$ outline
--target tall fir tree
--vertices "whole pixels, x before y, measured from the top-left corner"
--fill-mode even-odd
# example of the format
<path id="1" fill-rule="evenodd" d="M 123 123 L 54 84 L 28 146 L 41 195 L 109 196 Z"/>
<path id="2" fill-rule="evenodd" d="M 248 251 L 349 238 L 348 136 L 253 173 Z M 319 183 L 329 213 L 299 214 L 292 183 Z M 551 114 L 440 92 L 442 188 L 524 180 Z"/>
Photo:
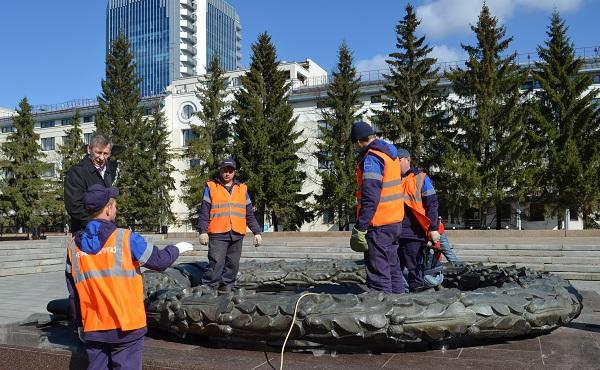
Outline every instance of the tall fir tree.
<path id="1" fill-rule="evenodd" d="M 390 69 L 390 73 L 385 75 L 385 94 L 383 98 L 383 109 L 376 112 L 375 122 L 383 136 L 397 145 L 409 150 L 413 158 L 417 160 L 420 166 L 430 168 L 433 163 L 433 157 L 436 134 L 437 121 L 442 119 L 439 108 L 440 104 L 440 93 L 438 88 L 439 78 L 439 69 L 435 65 L 437 60 L 428 56 L 432 49 L 425 43 L 425 36 L 418 37 L 417 33 L 420 22 L 417 18 L 413 6 L 409 4 L 406 8 L 406 14 L 396 27 L 396 52 L 391 53 L 386 61 Z"/>
<path id="2" fill-rule="evenodd" d="M 253 44 L 250 69 L 241 79 L 242 87 L 235 93 L 234 109 L 238 120 L 234 124 L 234 152 L 240 166 L 239 172 L 243 180 L 247 180 L 250 195 L 257 210 L 256 214 L 259 224 L 264 225 L 264 216 L 268 214 L 276 232 L 281 224 L 284 230 L 295 230 L 311 217 L 306 200 L 309 194 L 301 194 L 301 188 L 306 175 L 300 168 L 303 160 L 297 155 L 307 140 L 298 141 L 302 131 L 295 131 L 296 118 L 293 117 L 293 109 L 287 100 L 290 87 L 283 72 L 278 69 L 279 64 L 276 60 L 276 50 L 269 35 L 265 32 L 259 35 L 257 42 Z"/>
<path id="3" fill-rule="evenodd" d="M 0 148 L 3 158 L 0 162 L 3 174 L 0 184 L 0 192 L 5 203 L 5 209 L 9 207 L 9 213 L 13 215 L 14 223 L 17 228 L 25 227 L 29 232 L 44 222 L 44 215 L 41 211 L 43 203 L 52 199 L 45 199 L 54 184 L 50 181 L 45 181 L 42 177 L 43 173 L 54 165 L 42 161 L 45 157 L 40 144 L 40 136 L 34 132 L 34 122 L 32 114 L 32 109 L 26 97 L 20 101 L 17 113 L 13 120 L 15 131 L 8 135 L 7 141 L 1 144 Z"/>
<path id="4" fill-rule="evenodd" d="M 552 15 L 544 46 L 538 47 L 539 62 L 536 62 L 533 77 L 542 87 L 536 94 L 536 103 L 532 112 L 532 121 L 539 153 L 545 165 L 543 175 L 539 182 L 544 185 L 542 195 L 545 203 L 553 205 L 552 211 L 557 216 L 559 227 L 564 219 L 564 210 L 569 208 L 584 215 L 585 220 L 590 213 L 600 210 L 600 112 L 593 100 L 600 92 L 596 89 L 590 89 L 592 82 L 591 75 L 581 72 L 585 60 L 576 57 L 573 45 L 567 34 L 568 28 L 557 10 Z"/>
<path id="5" fill-rule="evenodd" d="M 515 62 L 516 53 L 506 57 L 502 56 L 512 41 L 512 37 L 505 38 L 505 27 L 498 25 L 497 19 L 490 14 L 489 7 L 484 3 L 476 26 L 471 26 L 477 40 L 476 46 L 461 45 L 468 55 L 465 69 L 454 69 L 447 75 L 458 98 L 454 100 L 453 111 L 455 120 L 453 133 L 455 146 L 440 164 L 440 168 L 453 168 L 448 159 L 455 158 L 463 165 L 454 173 L 446 173 L 443 178 L 447 186 L 462 194 L 470 194 L 470 205 L 478 209 L 481 227 L 485 227 L 488 209 L 495 209 L 496 229 L 501 227 L 501 204 L 506 198 L 513 197 L 517 198 L 522 197 L 522 189 L 527 188 L 528 164 L 524 157 L 527 145 L 525 138 L 526 132 L 523 122 L 520 87 L 525 80 L 525 71 L 521 70 Z"/>
<path id="6" fill-rule="evenodd" d="M 138 222 L 137 217 L 147 212 L 148 203 L 135 196 L 140 180 L 139 173 L 145 169 L 138 167 L 145 164 L 139 162 L 143 158 L 142 148 L 144 144 L 140 141 L 144 134 L 145 125 L 143 119 L 143 109 L 140 104 L 141 98 L 139 85 L 141 81 L 135 70 L 136 67 L 127 37 L 122 33 L 112 43 L 106 58 L 106 78 L 102 80 L 102 94 L 98 97 L 99 109 L 96 115 L 96 129 L 111 136 L 113 142 L 123 150 L 116 154 L 113 147 L 113 155 L 119 162 L 119 175 L 114 184 L 120 189 L 118 221 L 122 224 L 134 225 Z"/>
<path id="7" fill-rule="evenodd" d="M 131 198 L 136 201 L 131 217 L 147 231 L 159 231 L 161 226 L 166 226 L 174 220 L 171 208 L 172 198 L 169 192 L 175 189 L 175 183 L 172 173 L 176 170 L 170 162 L 175 156 L 171 153 L 169 139 L 170 133 L 167 129 L 165 116 L 158 105 L 153 108 L 152 118 L 143 119 L 143 124 L 139 132 L 140 136 L 137 141 L 136 147 L 138 155 L 132 159 L 133 167 L 133 175 L 136 180 L 136 186 L 131 191 Z"/>
<path id="8" fill-rule="evenodd" d="M 200 204 L 202 200 L 204 186 L 206 181 L 218 175 L 217 164 L 232 153 L 230 148 L 232 112 L 231 104 L 227 100 L 227 92 L 228 80 L 224 75 L 224 71 L 221 67 L 219 55 L 215 53 L 207 69 L 206 78 L 200 81 L 196 95 L 200 102 L 200 109 L 196 114 L 201 121 L 201 125 L 191 125 L 192 137 L 182 157 L 190 161 L 190 168 L 185 171 L 185 179 L 182 183 L 183 193 L 182 197 L 190 212 L 190 219 L 194 224 L 197 218 Z"/>
<path id="9" fill-rule="evenodd" d="M 76 109 L 73 118 L 73 126 L 65 132 L 65 136 L 63 136 L 63 141 L 62 145 L 59 145 L 57 152 L 60 157 L 61 162 L 60 179 L 63 182 L 66 174 L 70 168 L 79 163 L 84 155 L 84 147 L 83 134 L 80 125 L 80 114 L 79 109 Z"/>
<path id="10" fill-rule="evenodd" d="M 333 81 L 328 85 L 327 96 L 324 100 L 325 108 L 320 111 L 326 126 L 318 126 L 320 140 L 317 144 L 317 155 L 326 168 L 320 169 L 318 173 L 321 179 L 321 194 L 315 196 L 316 201 L 315 208 L 321 214 L 328 212 L 333 215 L 339 230 L 349 230 L 350 219 L 355 210 L 356 202 L 354 195 L 356 191 L 355 166 L 355 158 L 353 146 L 349 139 L 352 124 L 361 117 L 361 104 L 359 100 L 360 86 L 360 79 L 353 64 L 353 57 L 345 41 L 340 47 L 338 53 L 338 61 L 336 69 L 333 73 Z"/>

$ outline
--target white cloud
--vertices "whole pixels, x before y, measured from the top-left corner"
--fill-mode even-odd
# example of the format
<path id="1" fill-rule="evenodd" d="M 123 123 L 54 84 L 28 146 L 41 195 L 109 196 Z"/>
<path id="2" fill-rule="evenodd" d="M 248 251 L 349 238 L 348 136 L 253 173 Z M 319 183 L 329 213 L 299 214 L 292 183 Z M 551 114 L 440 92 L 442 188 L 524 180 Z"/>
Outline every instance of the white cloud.
<path id="1" fill-rule="evenodd" d="M 388 59 L 388 55 L 378 54 L 380 55 L 376 55 L 370 59 L 366 59 L 360 60 L 355 63 L 355 67 L 358 72 L 373 71 L 377 71 L 387 69 L 389 68 L 385 60 Z"/>
<path id="2" fill-rule="evenodd" d="M 464 51 L 452 48 L 445 45 L 433 45 L 431 51 L 428 56 L 432 57 L 437 59 L 438 63 L 451 62 L 461 61 L 466 59 L 466 55 Z"/>
<path id="3" fill-rule="evenodd" d="M 421 22 L 422 31 L 430 38 L 441 38 L 455 32 L 467 32 L 470 30 L 469 25 L 477 23 L 477 18 L 481 10 L 483 0 L 434 0 L 416 8 L 416 13 Z M 515 12 L 532 11 L 551 11 L 556 8 L 559 11 L 572 11 L 578 9 L 583 0 L 494 0 L 486 2 L 490 9 L 491 14 L 496 17 L 502 22 L 511 17 Z"/>

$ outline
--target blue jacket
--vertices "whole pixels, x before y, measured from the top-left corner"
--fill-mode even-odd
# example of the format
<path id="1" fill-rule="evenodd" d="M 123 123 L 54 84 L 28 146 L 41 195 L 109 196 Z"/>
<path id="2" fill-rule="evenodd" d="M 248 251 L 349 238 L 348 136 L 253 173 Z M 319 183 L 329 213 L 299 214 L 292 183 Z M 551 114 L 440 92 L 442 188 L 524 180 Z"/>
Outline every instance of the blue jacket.
<path id="1" fill-rule="evenodd" d="M 384 161 L 376 155 L 366 152 L 370 149 L 381 151 L 393 159 L 397 159 L 397 150 L 395 146 L 380 139 L 376 139 L 364 149 L 362 161 L 359 160 L 362 170 L 363 181 L 362 186 L 362 206 L 356 222 L 356 227 L 361 230 L 366 230 L 371 222 L 379 203 L 382 189 L 382 181 L 384 170 Z"/>
<path id="2" fill-rule="evenodd" d="M 438 199 L 431 179 L 426 175 L 424 179 L 422 190 L 422 201 L 426 214 L 430 221 L 430 230 L 438 230 Z M 402 225 L 402 231 L 401 238 L 406 239 L 426 241 L 427 240 L 427 236 L 418 221 L 412 210 L 409 206 L 405 205 L 405 216 Z M 402 175 L 404 177 L 412 173 L 416 175 L 423 172 L 422 170 L 411 167 L 406 173 Z"/>
<path id="3" fill-rule="evenodd" d="M 170 245 L 161 250 L 155 246 L 147 243 L 142 236 L 132 231 L 130 237 L 130 246 L 133 259 L 139 262 L 140 265 L 153 270 L 162 271 L 173 264 L 179 255 L 179 251 L 177 247 Z M 106 241 L 117 227 L 113 222 L 93 219 L 87 224 L 85 229 L 77 232 L 74 237 L 75 241 L 81 250 L 89 254 L 94 254 L 99 252 Z M 93 341 L 111 343 L 117 343 L 128 342 L 139 338 L 147 332 L 147 328 L 143 328 L 126 332 L 119 329 L 84 333 L 84 339 L 87 341 Z M 66 268 L 66 278 L 69 297 L 74 324 L 77 326 L 82 326 L 78 296 L 72 276 L 70 272 L 71 266 L 71 262 L 67 255 Z"/>

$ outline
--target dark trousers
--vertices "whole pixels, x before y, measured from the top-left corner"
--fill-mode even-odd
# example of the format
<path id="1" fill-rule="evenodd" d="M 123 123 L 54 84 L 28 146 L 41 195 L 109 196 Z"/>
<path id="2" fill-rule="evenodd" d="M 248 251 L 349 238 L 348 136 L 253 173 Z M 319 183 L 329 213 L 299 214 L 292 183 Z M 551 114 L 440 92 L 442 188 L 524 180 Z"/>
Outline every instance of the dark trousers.
<path id="1" fill-rule="evenodd" d="M 108 369 L 115 370 L 142 370 L 142 356 L 144 341 L 143 336 L 138 339 L 130 342 L 120 343 L 108 343 L 89 341 L 85 343 L 86 352 L 88 359 L 88 370 L 104 370 Z"/>
<path id="2" fill-rule="evenodd" d="M 400 239 L 398 252 L 401 268 L 405 268 L 409 271 L 407 276 L 408 284 L 411 290 L 423 288 L 424 264 L 421 255 L 424 242 L 419 240 L 404 239 Z"/>
<path id="3" fill-rule="evenodd" d="M 205 272 L 202 278 L 202 284 L 218 288 L 220 285 L 226 288 L 232 288 L 236 281 L 242 249 L 242 245 L 243 239 L 233 240 L 221 240 L 211 238 L 209 244 L 208 256 L 209 264 L 209 268 Z"/>
<path id="4" fill-rule="evenodd" d="M 367 285 L 371 290 L 382 291 L 388 293 L 404 293 L 404 286 L 403 279 L 398 257 L 398 250 L 397 241 L 401 228 L 396 225 L 387 225 L 369 230 L 366 236 L 368 245 L 368 249 L 364 254 L 367 276 Z"/>

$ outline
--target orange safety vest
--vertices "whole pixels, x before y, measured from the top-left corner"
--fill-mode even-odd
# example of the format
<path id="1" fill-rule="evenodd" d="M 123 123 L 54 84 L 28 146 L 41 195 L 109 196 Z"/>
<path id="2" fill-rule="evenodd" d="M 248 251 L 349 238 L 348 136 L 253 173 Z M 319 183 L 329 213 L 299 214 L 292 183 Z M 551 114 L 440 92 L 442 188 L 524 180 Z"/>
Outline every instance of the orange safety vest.
<path id="1" fill-rule="evenodd" d="M 208 234 L 219 233 L 224 233 L 232 230 L 237 233 L 242 234 L 246 234 L 246 216 L 247 194 L 247 186 L 244 184 L 234 184 L 231 193 L 223 185 L 211 180 L 206 183 L 209 188 L 211 204 L 210 215 L 210 219 L 208 229 Z"/>
<path id="2" fill-rule="evenodd" d="M 139 262 L 133 260 L 129 243 L 131 230 L 118 228 L 110 236 L 97 254 L 88 254 L 82 251 L 73 240 L 69 243 L 68 254 L 71 265 L 71 272 L 78 295 L 84 330 L 85 332 L 118 329 L 125 331 L 140 329 L 146 326 L 146 318 L 142 277 Z"/>
<path id="3" fill-rule="evenodd" d="M 393 159 L 383 152 L 373 149 L 369 149 L 366 154 L 371 153 L 381 158 L 384 162 L 384 170 L 383 174 L 381 196 L 374 215 L 369 226 L 381 226 L 401 222 L 404 216 L 404 210 L 399 159 Z M 358 203 L 357 212 L 357 218 L 359 217 L 362 206 L 361 202 L 362 198 L 362 187 L 363 179 L 362 162 L 364 158 L 359 161 L 356 171 L 356 176 L 358 185 L 358 189 L 356 195 Z"/>
<path id="4" fill-rule="evenodd" d="M 422 172 L 415 176 L 413 172 L 402 179 L 402 185 L 404 196 L 404 203 L 413 210 L 414 213 L 425 233 L 429 232 L 429 227 L 431 222 L 427 216 L 422 201 L 422 188 L 426 174 Z"/>

